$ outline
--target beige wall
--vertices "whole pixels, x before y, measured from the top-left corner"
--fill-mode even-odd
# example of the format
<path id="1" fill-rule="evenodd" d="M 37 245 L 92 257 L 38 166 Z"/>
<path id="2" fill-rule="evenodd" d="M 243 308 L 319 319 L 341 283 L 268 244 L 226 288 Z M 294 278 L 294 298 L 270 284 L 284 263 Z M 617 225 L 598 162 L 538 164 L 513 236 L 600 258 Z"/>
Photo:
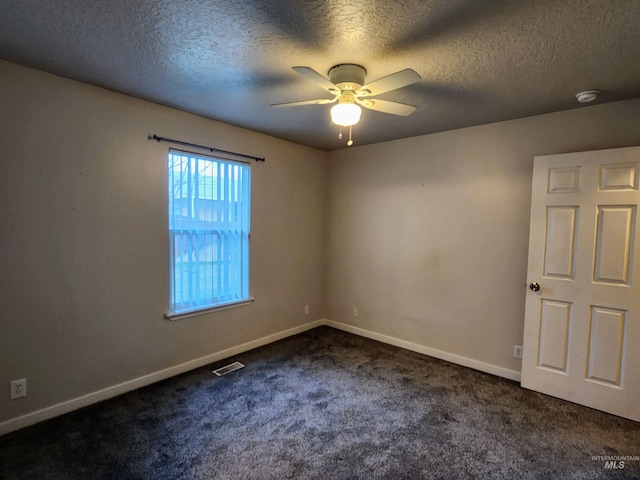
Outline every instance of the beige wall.
<path id="1" fill-rule="evenodd" d="M 327 161 L 326 153 L 4 62 L 0 62 L 0 207 L 2 221 L 0 239 L 0 422 L 66 401 L 321 318 L 323 314 Z M 256 299 L 252 305 L 175 322 L 162 319 L 168 307 L 168 260 L 166 160 L 168 145 L 146 140 L 149 133 L 266 157 L 266 162 L 252 164 L 252 209 L 251 293 Z M 9 402 L 9 381 L 27 377 L 28 397 Z M 305 303 L 311 306 L 311 314 L 304 315 Z"/>
<path id="2" fill-rule="evenodd" d="M 533 156 L 540 155 L 634 145 L 640 145 L 640 99 L 579 109 L 333 152 L 330 159 L 327 297 L 327 318 L 373 332 L 516 372 L 520 372 L 520 361 L 512 357 L 513 344 L 522 344 L 528 241 L 530 200 Z M 359 308 L 359 318 L 352 318 L 352 307 Z"/>

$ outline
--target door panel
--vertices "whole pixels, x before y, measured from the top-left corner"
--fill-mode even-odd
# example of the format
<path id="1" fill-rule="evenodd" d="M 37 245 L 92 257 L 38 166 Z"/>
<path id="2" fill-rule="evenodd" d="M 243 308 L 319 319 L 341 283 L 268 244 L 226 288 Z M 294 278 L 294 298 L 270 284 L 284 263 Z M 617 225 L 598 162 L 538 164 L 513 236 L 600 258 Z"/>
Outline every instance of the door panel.
<path id="1" fill-rule="evenodd" d="M 598 222 L 596 232 L 596 246 L 593 281 L 598 282 L 625 285 L 629 284 L 629 272 L 631 268 L 631 248 L 634 240 L 635 206 L 598 206 Z"/>
<path id="2" fill-rule="evenodd" d="M 624 362 L 623 346 L 627 343 L 625 336 L 627 311 L 598 307 L 592 307 L 590 335 L 589 342 L 587 379 L 600 382 L 610 386 L 621 387 L 622 366 Z"/>
<path id="3" fill-rule="evenodd" d="M 539 366 L 566 374 L 568 369 L 569 337 L 571 329 L 572 303 L 547 300 L 543 300 L 542 307 L 539 346 Z"/>
<path id="4" fill-rule="evenodd" d="M 574 193 L 580 191 L 581 179 L 581 169 L 579 166 L 556 168 L 549 168 L 548 193 L 558 194 L 559 193 Z"/>
<path id="5" fill-rule="evenodd" d="M 601 165 L 600 176 L 600 190 L 638 190 L 638 171 L 637 173 L 638 165 L 633 163 L 631 164 L 607 165 Z"/>
<path id="6" fill-rule="evenodd" d="M 528 290 L 526 302 L 522 381 L 524 387 L 635 420 L 640 422 L 640 242 L 636 240 L 637 211 L 640 198 L 638 171 L 640 163 L 640 146 L 616 149 L 536 157 L 534 164 L 529 251 L 528 283 L 537 282 L 541 287 L 539 291 Z"/>
<path id="7" fill-rule="evenodd" d="M 544 262 L 544 275 L 550 277 L 573 279 L 575 270 L 575 258 L 574 253 L 577 240 L 576 231 L 579 206 L 552 206 L 547 209 L 547 217 Z"/>

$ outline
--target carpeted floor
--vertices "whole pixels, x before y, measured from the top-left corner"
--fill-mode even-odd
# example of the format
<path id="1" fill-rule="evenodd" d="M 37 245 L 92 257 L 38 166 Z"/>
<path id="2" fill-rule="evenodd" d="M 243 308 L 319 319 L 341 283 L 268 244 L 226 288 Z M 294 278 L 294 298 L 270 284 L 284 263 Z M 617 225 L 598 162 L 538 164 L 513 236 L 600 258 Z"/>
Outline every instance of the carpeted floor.
<path id="1" fill-rule="evenodd" d="M 0 478 L 4 480 L 25 479 L 49 480 L 62 479 L 154 479 L 393 479 L 603 479 L 640 478 L 640 460 L 626 460 L 622 469 L 593 456 L 640 456 L 640 424 L 522 389 L 516 383 L 329 328 L 322 327 L 215 364 L 14 433 L 0 437 Z M 218 378 L 210 371 L 238 359 L 246 368 Z"/>

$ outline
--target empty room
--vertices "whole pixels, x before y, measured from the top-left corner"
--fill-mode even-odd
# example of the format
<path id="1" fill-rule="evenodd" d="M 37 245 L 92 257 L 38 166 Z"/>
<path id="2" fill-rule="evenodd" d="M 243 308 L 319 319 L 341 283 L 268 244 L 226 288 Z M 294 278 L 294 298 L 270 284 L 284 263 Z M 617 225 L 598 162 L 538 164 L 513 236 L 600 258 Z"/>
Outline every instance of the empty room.
<path id="1" fill-rule="evenodd" d="M 640 2 L 620 0 L 453 0 L 399 1 L 173 0 L 85 1 L 5 0 L 0 9 L 0 210 L 0 479 L 441 479 L 640 478 L 640 120 Z"/>

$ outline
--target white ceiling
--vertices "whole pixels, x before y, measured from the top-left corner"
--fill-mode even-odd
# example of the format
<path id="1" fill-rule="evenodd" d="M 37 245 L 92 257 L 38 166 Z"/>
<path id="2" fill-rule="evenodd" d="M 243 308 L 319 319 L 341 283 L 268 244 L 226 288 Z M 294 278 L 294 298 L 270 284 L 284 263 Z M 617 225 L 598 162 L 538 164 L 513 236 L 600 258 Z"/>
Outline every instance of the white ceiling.
<path id="1" fill-rule="evenodd" d="M 332 97 L 290 69 L 297 65 L 309 66 L 324 74 L 336 63 L 359 63 L 367 69 L 367 82 L 409 67 L 421 74 L 423 81 L 379 97 L 418 106 L 417 112 L 406 118 L 365 110 L 360 123 L 354 129 L 355 146 L 579 107 L 573 94 L 593 87 L 602 91 L 597 103 L 640 97 L 640 0 L 285 0 L 2 0 L 0 23 L 0 58 L 328 151 L 346 147 L 329 120 L 330 104 L 281 109 L 270 108 L 271 103 Z M 153 132 L 170 136 L 171 132 Z"/>

